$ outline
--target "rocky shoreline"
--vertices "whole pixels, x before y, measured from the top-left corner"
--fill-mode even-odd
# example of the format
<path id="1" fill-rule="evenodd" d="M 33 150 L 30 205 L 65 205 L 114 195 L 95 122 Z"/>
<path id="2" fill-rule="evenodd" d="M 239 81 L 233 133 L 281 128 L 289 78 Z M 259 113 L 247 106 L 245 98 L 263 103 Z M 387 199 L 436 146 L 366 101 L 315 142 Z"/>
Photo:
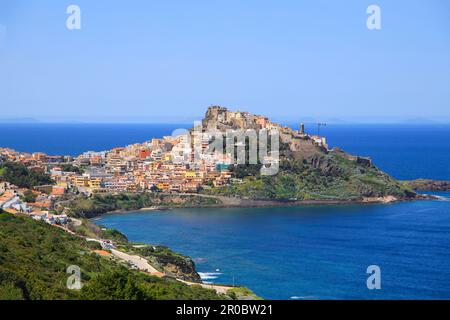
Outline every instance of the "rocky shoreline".
<path id="1" fill-rule="evenodd" d="M 338 200 L 305 200 L 297 201 L 263 200 L 242 199 L 242 198 L 211 195 L 195 194 L 197 196 L 217 199 L 221 204 L 185 205 L 159 206 L 145 207 L 136 210 L 144 212 L 169 210 L 179 208 L 249 208 L 312 205 L 337 205 L 360 204 L 388 204 L 402 201 L 425 200 L 439 199 L 436 196 L 417 194 L 415 197 L 400 199 L 393 196 L 371 197 L 367 197 L 360 199 Z M 154 264 L 158 265 L 166 272 L 182 279 L 202 283 L 192 258 L 184 256 L 182 257 L 175 253 L 168 255 L 161 255 L 145 254 L 145 252 L 137 252 L 143 256 Z M 117 214 L 131 212 L 123 210 L 116 210 L 105 214 Z M 136 250 L 137 246 L 133 249 Z"/>
<path id="2" fill-rule="evenodd" d="M 404 201 L 427 200 L 435 200 L 439 198 L 433 195 L 417 194 L 415 198 L 399 199 L 392 196 L 376 197 L 365 197 L 361 199 L 337 200 L 298 200 L 294 201 L 270 200 L 261 200 L 245 199 L 222 196 L 198 195 L 196 196 L 204 196 L 218 199 L 222 202 L 221 204 L 201 205 L 188 205 L 166 206 L 158 206 L 146 207 L 131 211 L 144 211 L 146 212 L 153 211 L 160 211 L 185 208 L 248 208 L 293 206 L 316 205 L 338 205 L 361 204 L 386 204 Z M 109 214 L 126 213 L 130 211 L 122 210 L 117 210 L 107 213 Z"/>
<path id="3" fill-rule="evenodd" d="M 450 191 L 450 181 L 437 180 L 427 179 L 418 179 L 414 180 L 406 181 L 404 182 L 411 188 L 415 190 L 426 191 Z"/>

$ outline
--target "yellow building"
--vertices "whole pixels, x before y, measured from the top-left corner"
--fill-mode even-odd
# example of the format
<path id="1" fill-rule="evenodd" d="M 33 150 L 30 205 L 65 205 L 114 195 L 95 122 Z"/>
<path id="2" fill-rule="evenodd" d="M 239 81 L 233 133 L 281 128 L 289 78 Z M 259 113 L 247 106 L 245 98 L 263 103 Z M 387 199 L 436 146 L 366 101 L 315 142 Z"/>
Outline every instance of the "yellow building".
<path id="1" fill-rule="evenodd" d="M 186 171 L 185 174 L 185 178 L 195 178 L 196 176 L 196 175 L 195 171 Z"/>
<path id="2" fill-rule="evenodd" d="M 90 188 L 93 189 L 97 189 L 101 188 L 101 182 L 102 182 L 101 178 L 93 178 L 89 179 L 88 183 Z"/>
<path id="3" fill-rule="evenodd" d="M 61 181 L 57 183 L 58 186 L 63 187 L 66 189 L 68 188 L 68 186 L 67 182 L 65 182 Z"/>
<path id="4" fill-rule="evenodd" d="M 170 187 L 169 183 L 158 183 L 157 186 L 158 189 L 165 191 L 169 189 Z"/>
<path id="5" fill-rule="evenodd" d="M 84 176 L 78 176 L 74 177 L 74 184 L 78 187 L 88 187 L 89 185 L 88 178 Z"/>

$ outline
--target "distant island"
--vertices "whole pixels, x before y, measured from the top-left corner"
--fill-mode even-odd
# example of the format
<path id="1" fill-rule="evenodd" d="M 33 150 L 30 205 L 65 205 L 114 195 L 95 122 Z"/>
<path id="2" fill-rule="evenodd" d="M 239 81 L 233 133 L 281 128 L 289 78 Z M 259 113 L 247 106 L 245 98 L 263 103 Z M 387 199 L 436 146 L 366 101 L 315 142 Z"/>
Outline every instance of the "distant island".
<path id="1" fill-rule="evenodd" d="M 15 124 L 15 123 L 26 124 L 35 123 L 39 123 L 40 121 L 34 118 L 0 118 L 0 123 Z"/>

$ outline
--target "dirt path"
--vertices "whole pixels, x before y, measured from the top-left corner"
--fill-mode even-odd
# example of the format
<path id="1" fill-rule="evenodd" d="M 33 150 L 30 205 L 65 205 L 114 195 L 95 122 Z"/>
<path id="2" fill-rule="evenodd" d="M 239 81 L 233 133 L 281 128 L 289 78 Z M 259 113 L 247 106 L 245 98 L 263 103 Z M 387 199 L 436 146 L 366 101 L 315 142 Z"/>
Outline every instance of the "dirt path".
<path id="1" fill-rule="evenodd" d="M 118 258 L 134 265 L 140 270 L 144 271 L 156 276 L 161 277 L 165 274 L 159 271 L 149 264 L 147 260 L 137 255 L 131 255 L 115 249 L 110 249 L 112 253 L 113 254 Z"/>
<path id="2" fill-rule="evenodd" d="M 204 288 L 209 289 L 215 290 L 218 293 L 222 294 L 226 294 L 228 290 L 232 289 L 234 287 L 230 286 L 220 285 L 210 284 L 200 283 L 177 279 L 179 281 L 185 284 L 190 286 L 195 285 L 199 285 Z"/>
<path id="3" fill-rule="evenodd" d="M 122 260 L 126 261 L 136 266 L 140 270 L 148 273 L 155 276 L 161 277 L 165 276 L 165 274 L 157 270 L 149 264 L 147 260 L 139 256 L 135 255 L 131 255 L 115 249 L 111 249 L 112 254 L 118 258 Z M 221 285 L 207 284 L 188 281 L 180 279 L 176 279 L 179 281 L 187 285 L 199 285 L 204 288 L 214 290 L 218 293 L 222 294 L 226 294 L 228 290 L 232 288 L 232 287 Z"/>

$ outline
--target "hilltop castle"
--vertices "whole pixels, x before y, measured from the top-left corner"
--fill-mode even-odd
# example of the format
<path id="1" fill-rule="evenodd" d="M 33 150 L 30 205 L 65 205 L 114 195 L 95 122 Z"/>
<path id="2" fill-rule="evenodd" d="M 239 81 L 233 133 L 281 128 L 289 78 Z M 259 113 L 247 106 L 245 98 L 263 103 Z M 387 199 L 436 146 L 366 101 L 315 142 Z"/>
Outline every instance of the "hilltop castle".
<path id="1" fill-rule="evenodd" d="M 239 111 L 233 112 L 224 107 L 216 106 L 210 106 L 208 109 L 202 122 L 204 128 L 208 130 L 212 130 L 216 129 L 220 130 L 233 129 L 253 129 L 257 130 L 262 129 L 267 129 L 278 128 L 279 126 L 271 122 L 268 118 L 263 116 L 250 114 L 249 112 L 243 112 Z"/>
<path id="2" fill-rule="evenodd" d="M 234 111 L 229 111 L 227 108 L 219 106 L 210 106 L 208 109 L 202 122 L 202 126 L 205 131 L 209 130 L 213 131 L 215 130 L 224 131 L 228 129 L 238 130 L 239 129 L 251 129 L 255 130 L 268 129 L 275 129 L 279 131 L 281 142 L 289 145 L 290 150 L 305 156 L 309 156 L 315 153 L 319 150 L 327 152 L 328 148 L 325 137 L 306 134 L 304 130 L 304 125 L 301 125 L 299 131 L 293 129 L 270 121 L 267 117 L 259 115 L 255 115 L 248 112 Z"/>

